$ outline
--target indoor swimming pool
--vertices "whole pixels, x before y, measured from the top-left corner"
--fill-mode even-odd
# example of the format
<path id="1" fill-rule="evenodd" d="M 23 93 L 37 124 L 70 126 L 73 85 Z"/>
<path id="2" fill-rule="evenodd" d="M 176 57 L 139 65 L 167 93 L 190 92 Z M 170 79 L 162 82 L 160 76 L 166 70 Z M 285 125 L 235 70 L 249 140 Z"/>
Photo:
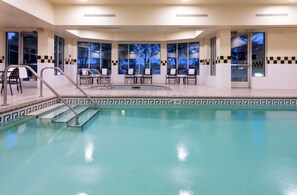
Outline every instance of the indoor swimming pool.
<path id="1" fill-rule="evenodd" d="M 259 195 L 297 195 L 297 189 L 297 110 L 288 108 L 281 109 L 271 107 L 267 108 L 249 107 L 192 106 L 174 105 L 160 106 L 156 105 L 148 106 L 106 106 L 85 126 L 83 131 L 40 119 L 30 119 L 3 128 L 0 132 L 0 194 L 11 195 L 96 195 L 102 194 L 109 195 L 237 195 Z"/>

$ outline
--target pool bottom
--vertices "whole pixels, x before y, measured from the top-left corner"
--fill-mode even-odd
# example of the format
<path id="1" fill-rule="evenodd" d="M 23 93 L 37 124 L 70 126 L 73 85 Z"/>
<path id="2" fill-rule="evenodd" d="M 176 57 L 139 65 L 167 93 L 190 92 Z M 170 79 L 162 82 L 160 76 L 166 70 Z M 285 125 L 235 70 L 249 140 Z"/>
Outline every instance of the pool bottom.
<path id="1" fill-rule="evenodd" d="M 70 130 L 58 124 L 54 124 L 35 119 L 0 132 L 0 182 L 0 194 L 58 194 L 77 194 L 81 195 L 102 194 L 145 194 L 173 194 L 182 195 L 205 194 L 282 194 L 295 193 L 294 182 L 297 174 L 296 143 L 296 111 L 292 110 L 281 111 L 277 110 L 229 109 L 222 110 L 205 108 L 186 109 L 177 107 L 172 109 L 132 108 L 104 108 L 94 121 L 88 125 L 84 132 Z"/>

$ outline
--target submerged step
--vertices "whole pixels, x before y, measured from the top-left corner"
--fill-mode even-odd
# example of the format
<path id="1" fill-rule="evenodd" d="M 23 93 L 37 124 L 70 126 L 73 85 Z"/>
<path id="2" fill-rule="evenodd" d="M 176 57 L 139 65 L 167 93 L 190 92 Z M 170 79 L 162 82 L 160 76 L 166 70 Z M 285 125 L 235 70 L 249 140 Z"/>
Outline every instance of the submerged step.
<path id="1" fill-rule="evenodd" d="M 75 115 L 72 110 L 68 109 L 68 110 L 54 117 L 52 121 L 58 123 L 66 123 L 75 117 Z M 85 111 L 90 107 L 87 106 L 77 106 L 73 108 L 76 113 L 79 114 Z"/>
<path id="2" fill-rule="evenodd" d="M 101 111 L 98 109 L 90 108 L 80 114 L 79 115 L 77 119 L 75 117 L 68 122 L 67 125 L 68 127 L 72 127 L 81 128 L 90 120 L 99 112 Z"/>
<path id="3" fill-rule="evenodd" d="M 60 104 L 55 104 L 41 109 L 33 112 L 31 112 L 25 115 L 28 116 L 33 116 L 38 117 L 38 116 L 49 112 L 62 106 L 64 105 L 62 104 L 58 103 Z"/>
<path id="4" fill-rule="evenodd" d="M 65 106 L 60 106 L 59 108 L 55 109 L 50 112 L 46 114 L 41 114 L 43 115 L 38 116 L 38 118 L 45 119 L 51 119 L 67 111 L 68 109 L 69 111 L 69 107 L 68 107 L 64 105 Z"/>

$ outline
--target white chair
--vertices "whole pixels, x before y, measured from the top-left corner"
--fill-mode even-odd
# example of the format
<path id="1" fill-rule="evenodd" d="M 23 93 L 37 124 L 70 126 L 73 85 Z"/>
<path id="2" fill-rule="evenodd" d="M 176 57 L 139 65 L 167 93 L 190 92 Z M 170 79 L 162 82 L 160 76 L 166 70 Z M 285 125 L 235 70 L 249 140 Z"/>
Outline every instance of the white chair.
<path id="1" fill-rule="evenodd" d="M 189 68 L 188 71 L 187 78 L 186 76 L 187 84 L 188 84 L 191 79 L 195 81 L 195 86 L 197 84 L 197 80 L 196 69 L 194 68 Z"/>
<path id="2" fill-rule="evenodd" d="M 166 84 L 168 80 L 169 83 L 170 85 L 170 80 L 174 80 L 174 83 L 176 83 L 177 77 L 177 70 L 174 68 L 172 68 L 168 71 L 170 72 L 166 75 L 166 79 L 165 82 Z"/>
<path id="3" fill-rule="evenodd" d="M 152 74 L 151 69 L 147 68 L 145 69 L 144 70 L 144 74 L 142 76 L 142 83 L 145 83 L 145 79 L 150 79 L 152 85 Z"/>
<path id="4" fill-rule="evenodd" d="M 133 83 L 135 83 L 135 78 L 134 69 L 133 68 L 129 68 L 127 74 L 125 76 L 125 83 L 128 83 L 128 80 L 131 79 L 133 80 Z"/>
<path id="5" fill-rule="evenodd" d="M 106 83 L 111 83 L 111 78 L 109 74 L 108 73 L 108 69 L 106 68 L 102 68 L 101 71 L 100 82 L 101 84 L 103 79 L 104 80 L 108 82 Z"/>
<path id="6" fill-rule="evenodd" d="M 78 71 L 79 81 L 81 86 L 81 82 L 82 80 L 86 80 L 86 84 L 90 84 L 92 81 L 92 71 L 91 73 L 90 69 L 86 68 L 81 68 L 83 69 L 79 69 Z"/>

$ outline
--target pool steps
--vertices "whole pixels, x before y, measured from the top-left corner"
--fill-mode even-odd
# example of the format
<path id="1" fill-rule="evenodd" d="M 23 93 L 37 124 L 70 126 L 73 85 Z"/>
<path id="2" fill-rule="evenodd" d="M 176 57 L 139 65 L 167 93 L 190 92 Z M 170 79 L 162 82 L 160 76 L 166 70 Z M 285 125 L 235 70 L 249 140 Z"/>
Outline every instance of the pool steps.
<path id="1" fill-rule="evenodd" d="M 73 108 L 78 115 L 78 118 L 76 118 L 74 113 L 66 106 L 62 104 L 60 104 L 55 106 L 51 106 L 51 108 L 42 109 L 31 114 L 30 116 L 34 116 L 39 119 L 44 120 L 48 119 L 49 120 L 53 123 L 63 123 L 67 124 L 68 127 L 80 128 L 83 130 L 84 125 L 94 117 L 100 110 L 100 109 L 84 105 L 79 105 L 73 106 Z"/>
<path id="2" fill-rule="evenodd" d="M 48 112 L 56 108 L 58 108 L 64 105 L 62 104 L 55 104 L 51 106 L 49 106 L 47 107 L 33 112 L 27 113 L 26 116 L 37 116 L 46 112 Z"/>

